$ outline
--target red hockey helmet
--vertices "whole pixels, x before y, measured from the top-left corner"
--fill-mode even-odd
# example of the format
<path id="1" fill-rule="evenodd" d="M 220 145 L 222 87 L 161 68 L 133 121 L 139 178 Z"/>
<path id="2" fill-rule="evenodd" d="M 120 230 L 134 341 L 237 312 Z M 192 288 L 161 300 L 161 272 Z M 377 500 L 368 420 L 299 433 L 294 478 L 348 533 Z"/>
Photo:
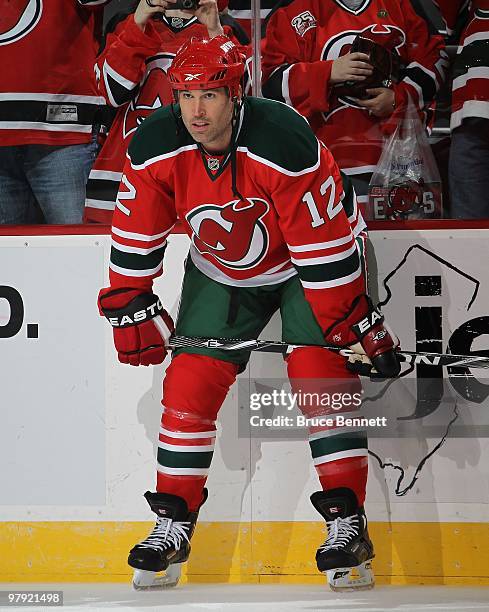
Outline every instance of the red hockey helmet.
<path id="1" fill-rule="evenodd" d="M 168 73 L 170 85 L 173 90 L 187 90 L 210 89 L 228 86 L 231 98 L 238 96 L 238 88 L 244 73 L 244 60 L 235 44 L 226 35 L 219 35 L 210 40 L 203 40 L 193 37 L 182 45 L 175 57 Z"/>

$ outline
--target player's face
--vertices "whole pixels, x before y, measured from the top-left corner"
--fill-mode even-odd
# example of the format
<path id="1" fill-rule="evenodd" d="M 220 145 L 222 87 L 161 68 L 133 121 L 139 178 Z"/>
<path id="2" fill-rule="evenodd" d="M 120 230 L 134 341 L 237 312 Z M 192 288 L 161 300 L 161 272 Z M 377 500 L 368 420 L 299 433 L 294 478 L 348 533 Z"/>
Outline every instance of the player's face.
<path id="1" fill-rule="evenodd" d="M 217 89 L 183 91 L 179 92 L 179 100 L 183 122 L 194 140 L 202 144 L 209 152 L 218 152 L 225 151 L 230 145 L 232 129 L 231 123 L 233 110 L 233 103 L 228 94 L 227 88 L 222 87 Z"/>

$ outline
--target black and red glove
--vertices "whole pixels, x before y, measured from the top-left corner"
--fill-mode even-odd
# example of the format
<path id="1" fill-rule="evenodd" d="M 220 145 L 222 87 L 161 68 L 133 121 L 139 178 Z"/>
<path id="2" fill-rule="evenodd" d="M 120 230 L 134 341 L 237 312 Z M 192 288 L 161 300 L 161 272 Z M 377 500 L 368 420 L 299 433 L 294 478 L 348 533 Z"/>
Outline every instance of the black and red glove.
<path id="1" fill-rule="evenodd" d="M 99 310 L 101 315 L 106 317 L 113 328 L 114 343 L 120 362 L 136 366 L 141 365 L 154 365 L 162 363 L 167 353 L 167 346 L 169 338 L 174 331 L 174 322 L 162 305 L 158 297 L 152 293 L 145 293 L 140 290 L 127 288 L 117 289 L 105 288 L 100 291 L 98 299 Z"/>
<path id="2" fill-rule="evenodd" d="M 394 334 L 384 326 L 384 317 L 374 306 L 369 296 L 363 294 L 356 297 L 350 309 L 344 317 L 332 325 L 325 333 L 325 338 L 328 343 L 344 348 L 348 347 L 360 356 L 366 356 L 374 368 L 382 377 L 389 378 L 398 376 L 400 372 L 400 363 L 396 351 L 398 341 Z M 359 373 L 363 373 L 360 368 Z"/>

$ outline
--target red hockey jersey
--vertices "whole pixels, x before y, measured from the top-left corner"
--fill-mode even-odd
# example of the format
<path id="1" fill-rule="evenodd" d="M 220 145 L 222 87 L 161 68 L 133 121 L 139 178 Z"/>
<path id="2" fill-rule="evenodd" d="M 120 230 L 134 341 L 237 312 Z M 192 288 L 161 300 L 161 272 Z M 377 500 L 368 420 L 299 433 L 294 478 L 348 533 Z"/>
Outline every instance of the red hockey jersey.
<path id="1" fill-rule="evenodd" d="M 464 119 L 474 117 L 489 119 L 489 0 L 477 0 L 472 3 L 471 17 L 468 24 L 462 34 L 453 70 L 451 129 L 455 129 L 461 125 Z"/>
<path id="2" fill-rule="evenodd" d="M 468 4 L 470 4 L 469 0 L 432 0 L 439 10 L 446 25 L 448 36 L 451 36 L 454 30 L 460 15 L 461 15 L 462 11 L 466 9 Z"/>
<path id="3" fill-rule="evenodd" d="M 315 133 L 331 150 L 341 169 L 348 174 L 365 177 L 366 183 L 380 156 L 383 140 L 382 121 L 372 116 L 350 98 L 338 97 L 333 86 L 329 85 L 333 60 L 349 52 L 351 45 L 357 34 L 361 34 L 398 53 L 405 66 L 401 83 L 395 86 L 396 98 L 399 107 L 409 93 L 420 109 L 424 109 L 433 99 L 444 78 L 448 63 L 442 38 L 438 36 L 430 36 L 426 22 L 416 14 L 408 0 L 364 0 L 357 9 L 350 8 L 341 0 L 294 0 L 276 11 L 269 20 L 263 59 L 264 95 L 290 104 L 308 118 Z"/>
<path id="4" fill-rule="evenodd" d="M 208 35 L 207 28 L 194 17 L 187 19 L 163 16 L 162 20 L 148 22 L 144 32 L 136 25 L 132 14 L 117 25 L 113 33 L 108 34 L 105 47 L 97 59 L 96 70 L 99 91 L 110 106 L 119 108 L 106 140 L 91 170 L 88 181 L 84 220 L 90 222 L 110 224 L 129 144 L 137 128 L 147 116 L 155 110 L 172 102 L 173 98 L 166 74 L 178 49 L 191 36 L 204 37 Z M 225 26 L 225 33 L 232 38 L 232 31 Z"/>
<path id="5" fill-rule="evenodd" d="M 0 81 L 0 142 L 1 146 L 31 144 L 64 145 L 83 143 L 90 141 L 95 112 L 105 101 L 97 92 L 93 71 L 93 66 L 99 46 L 103 14 L 102 6 L 111 0 L 13 0 L 0 3 L 0 48 L 2 77 Z"/>
<path id="6" fill-rule="evenodd" d="M 212 279 L 232 286 L 259 286 L 280 283 L 298 273 L 306 295 L 323 329 L 345 313 L 353 298 L 365 290 L 356 236 L 365 226 L 357 207 L 354 193 L 348 180 L 343 181 L 329 150 L 317 140 L 304 118 L 288 106 L 266 99 L 246 98 L 242 106 L 236 143 L 236 184 L 242 200 L 232 194 L 232 160 L 210 156 L 192 139 L 182 123 L 178 127 L 169 107 L 155 111 L 142 125 L 132 140 L 113 218 L 110 276 L 111 287 L 138 287 L 150 291 L 154 278 L 161 274 L 167 237 L 178 218 L 191 239 L 190 257 L 198 269 Z"/>
<path id="7" fill-rule="evenodd" d="M 251 0 L 229 0 L 228 5 L 228 14 L 232 16 L 242 27 L 251 41 L 252 35 L 252 19 Z M 260 5 L 260 18 L 262 26 L 276 4 L 277 4 L 276 0 L 261 0 Z"/>

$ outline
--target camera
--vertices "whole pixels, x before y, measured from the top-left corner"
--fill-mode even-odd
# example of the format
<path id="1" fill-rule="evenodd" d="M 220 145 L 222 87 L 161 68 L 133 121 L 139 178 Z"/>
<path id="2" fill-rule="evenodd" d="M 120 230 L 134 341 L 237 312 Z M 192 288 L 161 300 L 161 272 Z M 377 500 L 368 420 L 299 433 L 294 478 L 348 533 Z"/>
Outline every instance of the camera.
<path id="1" fill-rule="evenodd" d="M 196 10 L 199 5 L 199 0 L 176 0 L 175 3 L 170 5 L 167 10 L 179 9 L 180 10 Z"/>

